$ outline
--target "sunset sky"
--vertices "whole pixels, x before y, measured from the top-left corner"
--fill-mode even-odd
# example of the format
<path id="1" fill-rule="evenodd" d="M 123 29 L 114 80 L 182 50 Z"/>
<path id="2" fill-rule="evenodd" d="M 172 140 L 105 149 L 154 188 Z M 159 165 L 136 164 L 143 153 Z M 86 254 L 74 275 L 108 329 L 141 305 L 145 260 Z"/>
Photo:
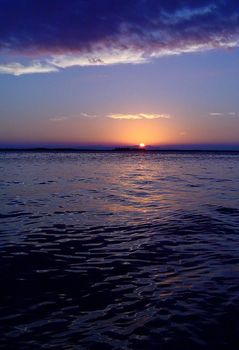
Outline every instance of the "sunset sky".
<path id="1" fill-rule="evenodd" d="M 165 147 L 179 145 L 225 148 L 239 148 L 239 1 L 218 1 L 122 0 L 0 0 L 0 146 L 100 146 L 134 145 L 142 142 L 148 145 Z"/>

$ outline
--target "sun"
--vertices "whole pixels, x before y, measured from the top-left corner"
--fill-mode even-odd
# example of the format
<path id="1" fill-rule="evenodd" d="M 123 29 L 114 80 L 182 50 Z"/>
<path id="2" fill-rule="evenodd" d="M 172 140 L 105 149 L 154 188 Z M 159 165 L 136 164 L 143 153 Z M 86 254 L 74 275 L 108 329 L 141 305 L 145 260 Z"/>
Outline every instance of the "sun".
<path id="1" fill-rule="evenodd" d="M 139 146 L 139 148 L 143 149 L 144 147 L 145 149 L 145 144 L 144 143 L 140 143 Z"/>

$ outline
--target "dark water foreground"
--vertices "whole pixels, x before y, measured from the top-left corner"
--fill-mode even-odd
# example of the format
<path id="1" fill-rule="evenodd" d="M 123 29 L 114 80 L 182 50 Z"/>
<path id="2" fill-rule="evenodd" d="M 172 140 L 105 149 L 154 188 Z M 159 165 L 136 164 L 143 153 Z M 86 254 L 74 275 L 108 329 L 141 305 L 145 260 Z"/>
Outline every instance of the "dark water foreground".
<path id="1" fill-rule="evenodd" d="M 196 154 L 165 154 L 61 153 L 0 153 L 0 160 L 0 319 L 1 349 L 172 349 L 176 350 L 219 349 L 235 350 L 239 348 L 239 154 L 200 153 Z"/>

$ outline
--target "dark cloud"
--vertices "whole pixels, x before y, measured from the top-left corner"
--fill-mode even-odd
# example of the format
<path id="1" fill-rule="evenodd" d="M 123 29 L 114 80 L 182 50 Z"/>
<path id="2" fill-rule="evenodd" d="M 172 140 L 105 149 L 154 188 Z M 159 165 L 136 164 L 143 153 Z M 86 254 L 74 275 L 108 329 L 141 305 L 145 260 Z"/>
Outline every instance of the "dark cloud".
<path id="1" fill-rule="evenodd" d="M 94 53 L 115 49 L 121 51 L 129 50 L 139 52 L 141 59 L 165 54 L 195 51 L 201 48 L 224 47 L 233 47 L 238 45 L 239 21 L 239 1 L 217 0 L 213 1 L 205 0 L 198 1 L 194 0 L 99 0 L 0 0 L 0 49 L 4 54 L 15 52 L 32 55 L 38 58 L 45 54 L 51 55 L 68 54 L 95 54 L 88 58 L 89 64 L 104 64 L 102 57 Z"/>
<path id="2" fill-rule="evenodd" d="M 205 43 L 221 39 L 227 41 L 236 34 L 239 28 L 239 1 L 211 1 L 203 0 L 199 1 L 141 0 L 30 0 L 0 0 L 0 47 L 12 50 L 46 50 L 51 52 L 70 50 L 90 50 L 97 45 L 112 45 L 141 47 L 145 42 L 147 48 L 158 45 L 163 47 L 174 45 L 178 42 L 193 41 L 197 43 Z"/>

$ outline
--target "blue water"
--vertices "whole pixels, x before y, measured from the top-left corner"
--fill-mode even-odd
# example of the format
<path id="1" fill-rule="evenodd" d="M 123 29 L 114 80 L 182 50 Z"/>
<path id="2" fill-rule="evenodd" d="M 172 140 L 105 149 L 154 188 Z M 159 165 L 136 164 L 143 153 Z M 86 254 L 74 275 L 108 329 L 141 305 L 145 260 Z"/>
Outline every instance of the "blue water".
<path id="1" fill-rule="evenodd" d="M 178 350 L 217 349 L 233 350 L 239 347 L 239 153 L 152 153 L 148 152 L 130 153 L 10 152 L 0 152 L 0 324 L 1 340 L 0 347 L 7 349 L 170 349 Z"/>

